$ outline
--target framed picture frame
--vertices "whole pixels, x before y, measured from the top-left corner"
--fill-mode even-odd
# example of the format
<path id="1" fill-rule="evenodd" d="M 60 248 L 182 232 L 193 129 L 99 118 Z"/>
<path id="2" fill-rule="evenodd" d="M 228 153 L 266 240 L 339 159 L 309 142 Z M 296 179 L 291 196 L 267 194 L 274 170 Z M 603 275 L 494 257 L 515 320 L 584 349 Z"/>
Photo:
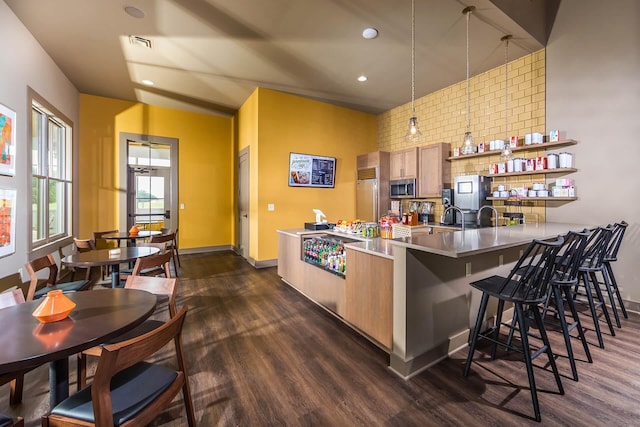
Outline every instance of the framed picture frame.
<path id="1" fill-rule="evenodd" d="M 16 112 L 0 103 L 0 174 L 3 175 L 14 176 L 15 174 L 16 121 Z"/>
<path id="2" fill-rule="evenodd" d="M 0 188 L 0 258 L 15 253 L 15 238 L 16 204 L 17 189 L 6 189 Z"/>

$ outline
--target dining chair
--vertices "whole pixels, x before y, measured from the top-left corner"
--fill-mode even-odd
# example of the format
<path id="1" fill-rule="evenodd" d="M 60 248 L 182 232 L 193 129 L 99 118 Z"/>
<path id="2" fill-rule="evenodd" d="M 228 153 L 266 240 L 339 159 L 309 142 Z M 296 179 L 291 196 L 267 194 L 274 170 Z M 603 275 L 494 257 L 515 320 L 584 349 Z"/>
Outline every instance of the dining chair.
<path id="1" fill-rule="evenodd" d="M 160 249 L 159 253 L 152 255 L 138 258 L 132 267 L 120 271 L 120 280 L 126 280 L 130 275 L 159 276 L 163 275 L 168 278 L 171 277 L 170 262 L 172 258 L 171 252 L 167 251 L 167 242 L 156 243 L 146 242 L 141 242 L 137 247 L 154 247 Z"/>
<path id="2" fill-rule="evenodd" d="M 115 240 L 108 240 L 101 237 L 108 234 L 118 233 L 118 228 L 113 230 L 101 231 L 93 231 L 93 239 L 97 250 L 98 249 L 113 249 L 119 247 L 119 241 Z M 101 269 L 101 279 L 105 280 L 110 273 L 110 266 L 102 266 Z"/>
<path id="3" fill-rule="evenodd" d="M 0 427 L 23 427 L 24 425 L 24 421 L 22 417 L 18 417 L 17 419 L 14 419 L 4 414 L 0 413 Z"/>
<path id="4" fill-rule="evenodd" d="M 87 252 L 91 251 L 96 249 L 95 241 L 92 239 L 83 239 L 73 238 L 74 242 L 75 250 L 80 253 Z M 85 279 L 90 281 L 91 273 L 91 267 L 86 268 Z M 74 268 L 74 274 L 77 269 L 78 268 Z"/>
<path id="5" fill-rule="evenodd" d="M 0 375 L 0 386 L 10 382 L 10 405 L 16 405 L 22 402 L 24 382 L 24 374 L 29 371 L 19 371 Z M 15 286 L 0 293 L 0 309 L 17 305 L 25 302 L 23 291 Z M 0 422 L 0 427 L 3 425 L 1 421 Z M 1 413 L 0 415 L 0 420 L 2 419 Z M 9 426 L 14 424 L 5 424 Z"/>
<path id="6" fill-rule="evenodd" d="M 90 280 L 81 280 L 62 283 L 57 283 L 59 270 L 53 255 L 49 254 L 27 262 L 24 266 L 30 278 L 30 283 L 25 301 L 31 301 L 45 295 L 52 290 L 59 289 L 65 292 L 72 292 L 87 289 L 90 285 Z M 49 275 L 45 282 L 38 277 L 38 272 L 48 269 Z"/>
<path id="7" fill-rule="evenodd" d="M 135 289 L 147 291 L 159 297 L 167 300 L 166 304 L 169 312 L 169 319 L 175 317 L 177 310 L 175 301 L 178 287 L 178 279 L 174 278 L 167 278 L 144 276 L 129 276 L 126 280 L 125 289 Z M 101 357 L 103 345 L 111 344 L 133 338 L 144 334 L 164 324 L 163 321 L 156 319 L 148 319 L 139 326 L 124 334 L 100 346 L 96 346 L 77 354 L 77 386 L 79 391 L 86 386 L 86 376 L 87 356 Z M 160 310 L 156 307 L 156 313 Z"/>
<path id="8" fill-rule="evenodd" d="M 150 241 L 152 243 L 156 243 L 167 242 L 167 250 L 169 250 L 172 255 L 173 264 L 174 268 L 175 276 L 178 276 L 178 271 L 179 263 L 177 255 L 177 250 L 174 244 L 175 240 L 175 232 L 171 232 L 171 233 L 155 235 L 151 236 Z"/>
<path id="9" fill-rule="evenodd" d="M 50 413 L 42 418 L 42 425 L 46 427 L 55 425 L 100 426 L 120 426 L 147 425 L 156 418 L 162 409 L 167 407 L 181 390 L 187 418 L 188 426 L 195 426 L 195 416 L 189 388 L 188 375 L 182 346 L 181 333 L 187 311 L 183 306 L 179 313 L 159 327 L 143 335 L 124 341 L 104 346 L 96 370 L 93 381 L 90 385 L 64 400 L 52 409 Z M 145 361 L 173 340 L 174 342 L 177 368 L 173 369 L 156 362 Z M 167 359 L 163 352 L 162 360 Z"/>
<path id="10" fill-rule="evenodd" d="M 174 232 L 173 230 L 169 228 L 161 228 L 161 230 L 160 230 L 162 234 L 172 234 L 173 232 L 174 237 L 173 242 L 169 245 L 170 249 L 174 250 L 175 252 L 176 258 L 178 262 L 178 266 L 181 267 L 180 258 L 179 259 L 178 238 L 178 228 L 176 228 Z"/>

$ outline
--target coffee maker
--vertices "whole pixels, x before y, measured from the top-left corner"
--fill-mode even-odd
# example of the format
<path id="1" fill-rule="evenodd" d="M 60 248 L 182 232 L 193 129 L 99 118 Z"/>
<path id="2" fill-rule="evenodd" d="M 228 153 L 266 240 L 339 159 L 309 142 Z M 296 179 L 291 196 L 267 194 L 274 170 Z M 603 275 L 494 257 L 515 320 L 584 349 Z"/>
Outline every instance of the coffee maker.
<path id="1" fill-rule="evenodd" d="M 454 190 L 450 188 L 443 188 L 442 193 L 442 198 L 443 210 L 450 206 L 454 206 Z M 442 216 L 441 223 L 444 225 L 454 225 L 456 222 L 456 214 L 455 210 L 451 209 Z"/>

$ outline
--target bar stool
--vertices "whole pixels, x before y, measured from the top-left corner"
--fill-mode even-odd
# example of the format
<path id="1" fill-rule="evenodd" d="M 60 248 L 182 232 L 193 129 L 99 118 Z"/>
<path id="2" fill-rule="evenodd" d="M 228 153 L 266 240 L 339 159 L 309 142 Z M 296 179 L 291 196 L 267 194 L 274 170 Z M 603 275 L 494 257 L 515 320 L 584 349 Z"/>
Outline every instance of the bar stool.
<path id="1" fill-rule="evenodd" d="M 578 269 L 579 273 L 579 281 L 574 288 L 574 301 L 579 296 L 586 296 L 587 302 L 589 306 L 600 348 L 604 348 L 604 343 L 597 313 L 597 309 L 600 308 L 604 316 L 612 336 L 616 336 L 608 310 L 606 306 L 599 281 L 596 273 L 602 273 L 605 286 L 610 289 L 609 281 L 604 264 L 604 258 L 612 236 L 613 230 L 612 226 L 593 228 L 587 243 L 581 263 Z M 578 292 L 581 284 L 584 288 L 584 293 Z M 598 302 L 595 301 L 593 295 L 595 292 Z M 615 301 L 612 308 L 615 312 Z"/>
<path id="2" fill-rule="evenodd" d="M 491 358 L 495 360 L 495 353 L 498 344 L 512 350 L 523 352 L 530 387 L 535 417 L 537 421 L 541 420 L 539 405 L 535 383 L 532 360 L 543 353 L 547 354 L 560 394 L 565 394 L 540 312 L 539 305 L 545 302 L 550 281 L 554 268 L 556 257 L 565 239 L 559 236 L 556 240 L 552 241 L 533 240 L 511 271 L 508 277 L 503 277 L 495 275 L 478 281 L 472 282 L 471 286 L 482 291 L 482 296 L 474 330 L 471 338 L 470 347 L 464 370 L 464 377 L 468 376 L 478 339 L 486 339 L 493 342 Z M 502 325 L 502 315 L 505 301 L 513 304 L 521 338 L 522 348 L 517 348 L 509 343 L 499 341 L 499 332 Z M 543 344 L 540 349 L 532 353 L 529 346 L 526 313 L 530 313 L 539 331 Z M 490 296 L 498 299 L 498 305 L 495 325 L 486 332 L 480 332 Z"/>
<path id="3" fill-rule="evenodd" d="M 572 347 L 570 332 L 576 328 L 589 364 L 593 362 L 580 320 L 574 303 L 572 289 L 579 281 L 578 271 L 590 233 L 587 229 L 580 232 L 569 231 L 564 237 L 564 244 L 556 258 L 554 271 L 551 277 L 551 290 L 543 309 L 543 319 L 548 322 L 547 313 L 551 312 L 554 318 L 558 319 L 563 333 L 572 372 L 573 378 L 577 382 L 578 377 L 575 359 Z M 565 304 L 569 309 L 573 319 L 572 323 L 567 323 L 567 315 L 565 311 Z M 554 307 L 550 307 L 550 302 L 554 302 Z"/>
<path id="4" fill-rule="evenodd" d="M 604 264 L 608 277 L 610 281 L 610 285 L 617 298 L 619 304 L 624 318 L 629 318 L 621 296 L 617 282 L 614 275 L 611 263 L 617 261 L 617 255 L 628 224 L 625 220 L 618 223 L 615 223 L 611 240 L 607 252 L 604 257 Z M 617 311 L 616 316 L 617 318 Z"/>

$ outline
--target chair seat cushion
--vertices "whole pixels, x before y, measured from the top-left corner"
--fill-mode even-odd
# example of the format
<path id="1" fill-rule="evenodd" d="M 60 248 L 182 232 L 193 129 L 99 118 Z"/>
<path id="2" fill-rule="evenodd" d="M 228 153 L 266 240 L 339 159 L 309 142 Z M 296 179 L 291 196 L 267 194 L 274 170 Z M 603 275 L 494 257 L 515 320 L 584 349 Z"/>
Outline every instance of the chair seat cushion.
<path id="1" fill-rule="evenodd" d="M 34 294 L 35 299 L 39 298 L 45 295 L 49 292 L 53 290 L 61 290 L 66 293 L 67 292 L 73 292 L 82 290 L 88 287 L 90 283 L 89 279 L 62 283 L 60 283 L 53 286 L 45 286 L 37 290 Z"/>
<path id="2" fill-rule="evenodd" d="M 145 362 L 141 362 L 122 371 L 112 378 L 111 385 L 111 394 L 114 424 L 118 426 L 132 418 L 143 409 L 172 384 L 178 374 L 173 370 L 166 367 Z M 51 412 L 58 415 L 65 416 L 89 422 L 94 422 L 94 415 L 91 397 L 91 385 L 66 399 L 54 408 Z"/>
<path id="3" fill-rule="evenodd" d="M 13 426 L 13 419 L 3 414 L 0 414 L 0 427 L 4 427 Z"/>
<path id="4" fill-rule="evenodd" d="M 517 291 L 513 292 L 518 286 L 518 282 L 514 280 L 510 280 L 506 283 L 507 279 L 504 277 L 495 275 L 484 279 L 469 283 L 474 287 L 482 291 L 482 292 L 506 301 L 528 303 L 539 303 L 545 301 L 545 296 L 536 298 L 529 295 L 525 294 L 525 287 L 520 287 Z"/>

